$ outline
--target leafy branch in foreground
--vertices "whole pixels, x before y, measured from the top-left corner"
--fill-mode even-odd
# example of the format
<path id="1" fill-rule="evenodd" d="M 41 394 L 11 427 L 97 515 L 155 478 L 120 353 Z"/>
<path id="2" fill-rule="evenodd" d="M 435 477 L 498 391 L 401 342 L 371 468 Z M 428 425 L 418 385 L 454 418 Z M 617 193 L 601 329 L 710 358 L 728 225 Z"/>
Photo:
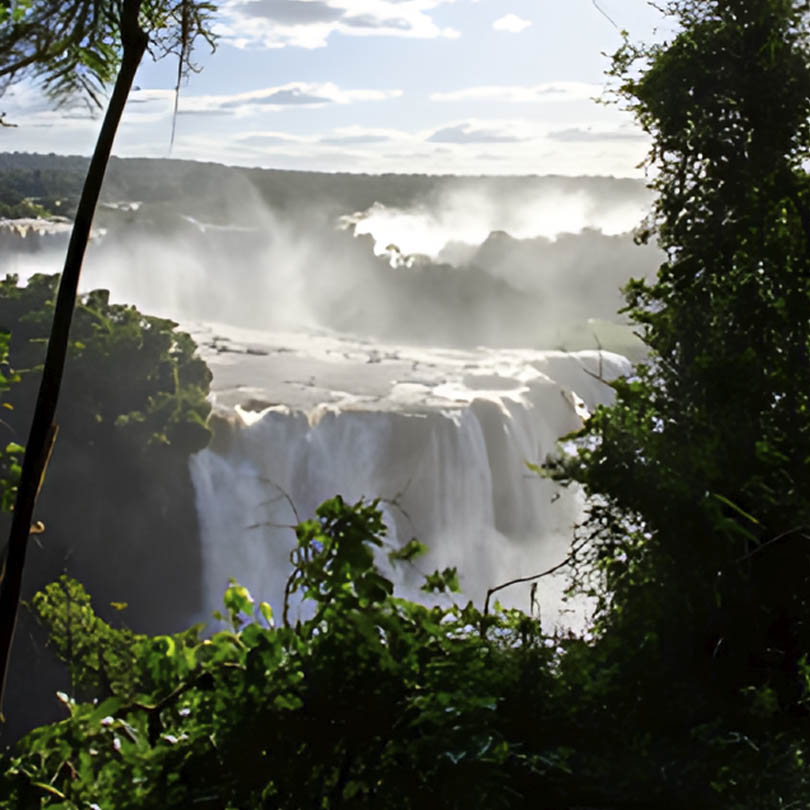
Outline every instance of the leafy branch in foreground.
<path id="1" fill-rule="evenodd" d="M 214 3 L 185 0 L 91 0 L 82 3 L 66 2 L 62 0 L 17 0 L 11 13 L 5 6 L 0 6 L 0 93 L 13 84 L 26 79 L 40 85 L 53 101 L 61 104 L 82 99 L 91 109 L 103 106 L 105 88 L 115 81 L 127 42 L 136 30 L 125 31 L 124 19 L 134 11 L 138 26 L 149 35 L 146 47 L 155 59 L 170 55 L 178 57 L 178 77 L 183 78 L 197 69 L 192 60 L 196 40 L 201 39 L 213 48 L 215 43 L 211 30 L 211 18 L 215 8 Z"/>
<path id="2" fill-rule="evenodd" d="M 196 627 L 181 635 L 151 638 L 113 629 L 95 616 L 82 586 L 64 577 L 34 599 L 34 609 L 49 626 L 58 653 L 71 664 L 74 679 L 96 703 L 61 697 L 70 715 L 64 722 L 34 731 L 22 742 L 20 755 L 7 763 L 0 786 L 8 792 L 4 808 L 42 802 L 43 807 L 181 808 L 190 806 L 246 808 L 367 806 L 405 808 L 436 801 L 443 807 L 510 806 L 511 778 L 562 767 L 554 750 L 536 757 L 500 729 L 497 709 L 505 700 L 517 700 L 523 683 L 543 670 L 553 653 L 540 636 L 539 625 L 514 612 L 484 617 L 473 607 L 430 608 L 393 597 L 393 585 L 374 567 L 374 549 L 380 546 L 385 529 L 375 505 L 348 505 L 338 498 L 319 507 L 316 518 L 297 527 L 296 565 L 287 593 L 299 590 L 314 607 L 313 618 L 275 627 L 269 604 L 255 605 L 248 591 L 235 583 L 225 593 L 223 618 L 230 627 L 202 640 Z"/>
<path id="3" fill-rule="evenodd" d="M 297 528 L 296 565 L 288 591 L 304 595 L 303 619 L 276 626 L 270 605 L 256 603 L 245 588 L 233 582 L 224 595 L 223 629 L 204 639 L 199 625 L 179 634 L 150 637 L 111 627 L 94 614 L 86 591 L 65 576 L 36 595 L 32 607 L 50 630 L 53 647 L 71 666 L 72 694 L 60 694 L 67 719 L 32 731 L 0 763 L 0 809 L 36 806 L 64 810 L 181 810 L 196 806 L 232 810 L 283 808 L 509 808 L 557 810 L 582 806 L 751 809 L 790 806 L 781 798 L 804 795 L 809 785 L 799 737 L 769 725 L 776 709 L 775 695 L 759 689 L 748 694 L 749 714 L 730 727 L 718 719 L 655 738 L 644 725 L 622 723 L 616 708 L 605 703 L 613 697 L 615 674 L 603 649 L 567 635 L 545 635 L 535 618 L 497 606 L 488 616 L 471 604 L 434 608 L 395 597 L 392 584 L 373 564 L 385 534 L 376 504 L 347 504 L 336 497 Z"/>

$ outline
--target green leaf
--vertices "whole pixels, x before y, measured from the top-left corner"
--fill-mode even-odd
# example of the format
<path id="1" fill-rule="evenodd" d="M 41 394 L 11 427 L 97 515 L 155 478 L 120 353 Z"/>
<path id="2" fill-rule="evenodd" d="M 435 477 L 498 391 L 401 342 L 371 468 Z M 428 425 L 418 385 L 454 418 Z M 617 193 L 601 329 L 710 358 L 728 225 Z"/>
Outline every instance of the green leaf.
<path id="1" fill-rule="evenodd" d="M 262 600 L 258 607 L 260 615 L 263 617 L 268 626 L 272 627 L 274 624 L 274 619 L 272 607 L 266 602 Z"/>
<path id="2" fill-rule="evenodd" d="M 232 618 L 236 618 L 241 614 L 248 614 L 252 613 L 254 602 L 247 588 L 238 584 L 235 580 L 231 579 L 231 584 L 225 592 L 224 597 L 224 606 Z"/>
<path id="3" fill-rule="evenodd" d="M 730 508 L 747 520 L 756 525 L 760 525 L 757 519 L 743 510 L 727 498 L 724 496 L 717 493 L 712 493 L 712 497 Z"/>
<path id="4" fill-rule="evenodd" d="M 389 552 L 388 557 L 391 562 L 398 561 L 403 561 L 410 562 L 428 552 L 428 548 L 424 544 L 414 538 L 399 549 Z"/>
<path id="5" fill-rule="evenodd" d="M 453 568 L 446 568 L 442 571 L 436 571 L 426 576 L 425 582 L 420 589 L 426 592 L 444 593 L 447 592 L 459 592 L 460 588 L 457 569 Z"/>

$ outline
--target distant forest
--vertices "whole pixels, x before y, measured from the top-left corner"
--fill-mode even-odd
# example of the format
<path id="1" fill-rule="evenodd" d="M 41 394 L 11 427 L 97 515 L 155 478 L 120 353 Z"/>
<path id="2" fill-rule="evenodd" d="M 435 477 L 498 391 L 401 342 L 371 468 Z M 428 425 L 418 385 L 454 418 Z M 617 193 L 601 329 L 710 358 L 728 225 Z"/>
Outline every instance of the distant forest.
<path id="1" fill-rule="evenodd" d="M 401 174 L 380 175 L 310 172 L 224 166 L 220 164 L 166 159 L 134 158 L 112 158 L 101 197 L 104 202 L 138 201 L 145 203 L 171 203 L 183 200 L 186 211 L 193 202 L 195 216 L 222 215 L 223 190 L 231 189 L 238 194 L 249 183 L 262 200 L 276 212 L 294 214 L 310 206 L 316 199 L 321 210 L 343 213 L 364 210 L 376 202 L 389 206 L 402 207 L 428 203 L 438 194 L 483 187 L 497 195 L 530 197 L 536 194 L 585 192 L 609 203 L 625 203 L 648 198 L 643 182 L 627 178 L 543 176 L 444 176 Z M 80 193 L 89 157 L 16 153 L 0 153 L 0 216 L 72 215 Z"/>
<path id="2" fill-rule="evenodd" d="M 610 235 L 592 228 L 551 239 L 541 235 L 523 239 L 495 230 L 480 245 L 449 242 L 437 257 L 417 256 L 406 274 L 391 264 L 389 256 L 375 257 L 373 238 L 334 228 L 340 217 L 366 211 L 376 204 L 395 210 L 437 212 L 502 206 L 531 213 L 544 198 L 553 212 L 556 200 L 571 199 L 594 211 L 649 208 L 649 191 L 642 181 L 609 177 L 518 176 L 508 177 L 337 174 L 239 168 L 188 160 L 112 159 L 93 226 L 106 235 L 96 249 L 113 251 L 111 261 L 137 256 L 142 265 L 167 261 L 163 247 L 182 245 L 182 256 L 212 270 L 206 283 L 216 285 L 230 274 L 233 245 L 256 262 L 289 261 L 284 244 L 300 245 L 306 258 L 296 272 L 311 280 L 306 305 L 320 323 L 338 330 L 361 330 L 383 340 L 421 340 L 424 334 L 449 345 L 549 346 L 584 349 L 596 345 L 590 317 L 613 323 L 623 302 L 619 289 L 631 277 L 648 277 L 661 261 L 654 247 L 636 248 L 628 235 Z M 0 153 L 0 217 L 73 216 L 89 160 L 83 157 Z M 0 230 L 0 252 L 29 251 L 64 242 L 65 236 L 23 238 L 15 229 Z M 597 339 L 601 345 L 634 357 L 642 350 L 629 330 L 611 328 Z M 213 308 L 195 313 L 195 317 L 227 319 L 227 291 L 205 296 Z M 264 299 L 266 274 L 247 274 L 239 282 L 253 287 L 247 298 Z M 339 289 L 322 283 L 318 268 L 326 263 L 345 280 Z M 220 231 L 218 226 L 237 226 L 236 232 Z M 265 311 L 255 328 L 267 326 Z"/>

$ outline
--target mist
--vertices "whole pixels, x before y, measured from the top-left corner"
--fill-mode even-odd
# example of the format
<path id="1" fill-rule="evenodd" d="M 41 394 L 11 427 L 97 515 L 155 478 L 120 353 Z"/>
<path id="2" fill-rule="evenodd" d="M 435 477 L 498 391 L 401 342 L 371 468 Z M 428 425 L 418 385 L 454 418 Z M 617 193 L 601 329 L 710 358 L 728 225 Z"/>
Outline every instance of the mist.
<path id="1" fill-rule="evenodd" d="M 378 340 L 429 345 L 564 348 L 572 333 L 586 334 L 591 319 L 613 320 L 623 301 L 619 289 L 630 277 L 646 277 L 661 260 L 654 248 L 638 249 L 629 233 L 640 220 L 644 193 L 616 182 L 616 187 L 585 178 L 580 189 L 569 181 L 559 190 L 560 179 L 531 178 L 521 186 L 514 178 L 494 180 L 454 179 L 422 190 L 421 201 L 402 206 L 375 201 L 361 213 L 341 213 L 333 195 L 279 206 L 246 174 L 236 172 L 218 180 L 216 201 L 206 196 L 204 207 L 192 194 L 170 202 L 108 207 L 99 218 L 99 236 L 91 243 L 83 273 L 83 288 L 110 288 L 113 300 L 180 321 L 211 321 L 259 330 L 326 330 Z M 33 272 L 58 271 L 62 253 L 57 249 L 7 257 L 0 268 L 26 277 Z"/>
<path id="2" fill-rule="evenodd" d="M 506 232 L 515 239 L 522 240 L 541 236 L 553 239 L 563 233 L 577 233 L 585 229 L 595 229 L 607 235 L 625 234 L 632 231 L 641 222 L 647 207 L 643 199 L 620 199 L 611 204 L 583 189 L 563 192 L 528 188 L 507 196 L 482 183 L 478 186 L 442 190 L 431 200 L 409 208 L 391 207 L 376 203 L 366 210 L 346 217 L 342 220 L 358 235 L 370 235 L 374 240 L 374 250 L 377 255 L 388 255 L 392 244 L 404 255 L 418 254 L 441 260 L 443 251 L 450 242 L 473 246 L 482 244 L 493 231 Z"/>
<path id="3" fill-rule="evenodd" d="M 233 169 L 174 161 L 132 160 L 111 163 L 82 274 L 82 290 L 108 289 L 111 303 L 134 305 L 143 313 L 170 319 L 192 334 L 211 373 L 212 442 L 170 470 L 139 463 L 121 481 L 116 460 L 104 456 L 104 471 L 74 452 L 55 455 L 41 503 L 49 530 L 48 542 L 32 550 L 31 568 L 38 587 L 66 572 L 84 583 L 101 604 L 129 602 L 127 621 L 136 631 L 163 632 L 210 618 L 232 576 L 278 608 L 288 570 L 293 533 L 278 528 L 312 516 L 318 503 L 339 493 L 348 500 L 382 498 L 390 543 L 395 546 L 417 536 L 429 546 L 424 569 L 458 567 L 463 595 L 480 604 L 488 588 L 556 564 L 567 555 L 572 528 L 582 517 L 582 495 L 574 488 L 563 492 L 529 472 L 526 463 L 541 464 L 561 436 L 577 429 L 591 408 L 609 401 L 613 391 L 601 381 L 629 372 L 628 356 L 644 350 L 616 314 L 623 302 L 620 289 L 630 277 L 648 277 L 661 260 L 656 248 L 634 246 L 631 231 L 639 223 L 648 193 L 641 183 L 610 178 L 514 177 L 495 178 L 335 175 Z M 61 271 L 68 229 L 10 222 L 0 225 L 0 272 L 29 276 Z M 587 604 L 563 605 L 564 577 L 546 581 L 538 603 L 546 625 L 584 626 Z M 101 514 L 125 515 L 122 531 L 88 529 L 74 487 L 102 492 L 99 476 L 107 488 L 98 499 Z M 502 593 L 504 605 L 529 607 L 527 588 Z M 421 579 L 394 576 L 402 592 L 418 597 Z M 48 158 L 51 171 L 74 159 Z M 110 554 L 127 563 L 109 569 Z"/>
<path id="4" fill-rule="evenodd" d="M 575 428 L 581 417 L 574 404 L 577 395 L 597 404 L 608 394 L 588 388 L 591 379 L 576 371 L 582 365 L 603 366 L 589 354 L 547 362 L 547 349 L 633 350 L 626 334 L 604 331 L 617 323 L 623 283 L 652 273 L 660 258 L 654 248 L 635 247 L 630 231 L 639 221 L 646 191 L 640 184 L 603 178 L 456 178 L 275 175 L 183 163 L 116 162 L 97 215 L 82 277 L 82 289 L 110 289 L 110 299 L 174 321 L 193 334 L 214 376 L 212 395 L 220 433 L 224 424 L 236 425 L 237 437 L 227 443 L 221 437 L 193 463 L 202 544 L 211 563 L 206 570 L 206 608 L 213 608 L 229 576 L 251 579 L 255 561 L 236 571 L 240 555 L 231 544 L 217 550 L 222 515 L 260 512 L 245 524 L 260 523 L 267 478 L 282 483 L 307 516 L 319 501 L 336 493 L 391 499 L 404 490 L 420 536 L 433 544 L 436 564 L 461 566 L 473 593 L 564 551 L 566 527 L 576 519 L 577 503 L 561 502 L 557 519 L 551 513 L 549 492 L 523 480 L 526 461 L 541 462 L 559 434 Z M 11 225 L 5 235 L 0 270 L 21 275 L 60 271 L 67 234 L 24 232 Z M 481 514 L 459 534 L 458 512 L 470 513 L 468 489 Z M 243 527 L 233 526 L 237 543 L 253 543 Z M 267 443 L 271 422 L 282 435 Z M 204 483 L 226 471 L 212 491 Z M 318 455 L 317 448 L 326 441 L 331 451 Z M 407 465 L 402 447 L 414 450 Z M 127 585 L 103 584 L 111 592 Z M 186 618 L 201 618 L 199 607 Z"/>

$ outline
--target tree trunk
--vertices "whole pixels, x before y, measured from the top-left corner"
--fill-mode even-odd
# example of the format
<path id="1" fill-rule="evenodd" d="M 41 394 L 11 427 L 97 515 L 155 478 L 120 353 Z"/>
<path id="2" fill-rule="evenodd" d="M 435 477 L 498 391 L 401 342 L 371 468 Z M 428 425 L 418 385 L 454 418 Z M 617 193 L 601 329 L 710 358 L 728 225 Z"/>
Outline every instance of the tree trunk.
<path id="1" fill-rule="evenodd" d="M 27 544 L 37 496 L 45 471 L 55 435 L 54 420 L 69 341 L 69 332 L 77 294 L 81 268 L 97 203 L 116 132 L 124 110 L 135 74 L 149 39 L 138 23 L 141 0 L 124 0 L 121 19 L 122 61 L 87 174 L 76 214 L 59 288 L 43 372 L 23 462 L 7 549 L 5 572 L 0 593 L 0 717 L 10 654 L 20 597 Z"/>

